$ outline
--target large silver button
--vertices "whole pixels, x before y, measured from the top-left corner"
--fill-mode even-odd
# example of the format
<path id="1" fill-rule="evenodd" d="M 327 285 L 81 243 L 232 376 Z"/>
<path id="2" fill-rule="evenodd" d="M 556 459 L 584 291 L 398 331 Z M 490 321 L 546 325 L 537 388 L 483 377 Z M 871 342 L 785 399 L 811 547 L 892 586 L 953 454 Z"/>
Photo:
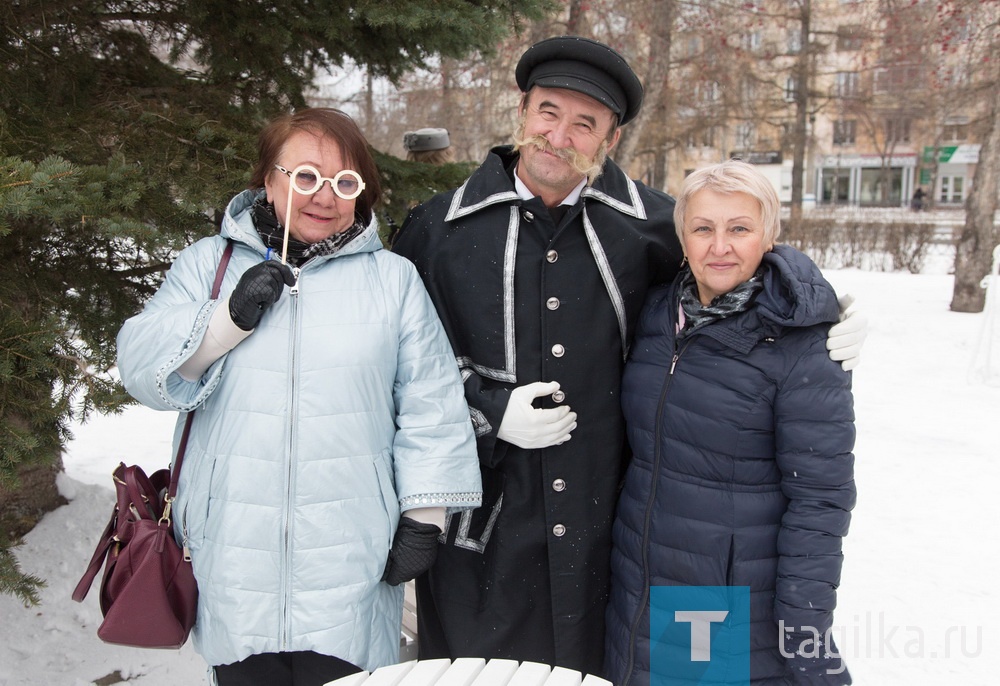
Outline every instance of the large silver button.
<path id="1" fill-rule="evenodd" d="M 558 257 L 558 252 L 555 250 L 548 250 L 546 254 L 546 259 L 549 263 L 553 263 L 557 261 Z"/>
<path id="2" fill-rule="evenodd" d="M 551 396 L 554 402 L 559 403 L 563 402 L 565 399 L 565 393 L 561 389 L 553 392 Z"/>
<path id="3" fill-rule="evenodd" d="M 528 222 L 533 222 L 534 218 L 534 214 L 530 211 L 524 211 L 522 217 L 523 215 L 524 220 Z"/>
<path id="4" fill-rule="evenodd" d="M 562 537 L 566 532 L 566 527 L 561 524 L 557 524 L 552 528 L 553 534 L 557 537 Z"/>
<path id="5" fill-rule="evenodd" d="M 563 345 L 559 344 L 554 344 L 551 349 L 551 353 L 556 357 L 562 357 L 565 353 L 565 349 Z"/>
<path id="6" fill-rule="evenodd" d="M 565 490 L 566 486 L 566 482 L 561 478 L 559 479 L 555 479 L 552 483 L 552 489 L 557 492 L 561 492 Z"/>
<path id="7" fill-rule="evenodd" d="M 555 297 L 549 297 L 546 302 L 546 307 L 550 310 L 555 310 L 559 308 L 560 304 L 560 300 Z"/>

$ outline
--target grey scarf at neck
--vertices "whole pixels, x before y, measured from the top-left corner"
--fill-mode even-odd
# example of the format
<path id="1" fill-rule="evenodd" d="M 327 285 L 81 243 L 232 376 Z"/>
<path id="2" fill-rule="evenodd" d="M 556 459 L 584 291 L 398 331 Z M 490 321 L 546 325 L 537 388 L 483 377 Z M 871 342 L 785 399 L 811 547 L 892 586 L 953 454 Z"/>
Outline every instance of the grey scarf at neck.
<path id="1" fill-rule="evenodd" d="M 755 274 L 749 279 L 741 283 L 730 291 L 716 297 L 707 306 L 701 303 L 698 293 L 697 285 L 689 265 L 676 277 L 681 280 L 679 291 L 680 305 L 685 319 L 683 329 L 678 333 L 678 337 L 684 337 L 700 327 L 745 311 L 751 307 L 756 296 L 763 287 L 762 279 L 763 266 L 759 267 Z"/>

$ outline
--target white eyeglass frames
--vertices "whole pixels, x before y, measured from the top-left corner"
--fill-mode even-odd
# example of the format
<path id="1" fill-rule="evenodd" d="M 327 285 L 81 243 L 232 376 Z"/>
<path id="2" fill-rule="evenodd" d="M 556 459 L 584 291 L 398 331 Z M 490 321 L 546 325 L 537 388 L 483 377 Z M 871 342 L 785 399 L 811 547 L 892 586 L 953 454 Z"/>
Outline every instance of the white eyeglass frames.
<path id="1" fill-rule="evenodd" d="M 285 223 L 281 259 L 282 264 L 286 264 L 288 240 L 290 229 L 292 197 L 294 192 L 306 195 L 312 195 L 320 191 L 325 183 L 329 181 L 332 191 L 339 197 L 345 200 L 351 200 L 357 198 L 366 187 L 361 175 L 354 171 L 345 169 L 339 172 L 333 178 L 322 177 L 318 169 L 310 165 L 300 165 L 290 171 L 281 165 L 275 164 L 276 169 L 290 178 L 287 203 L 289 217 Z"/>
<path id="2" fill-rule="evenodd" d="M 290 177 L 292 189 L 304 195 L 312 195 L 316 193 L 323 187 L 324 183 L 329 182 L 334 193 L 339 197 L 345 200 L 350 200 L 356 198 L 362 193 L 366 186 L 360 174 L 352 170 L 346 169 L 337 173 L 335 177 L 322 177 L 317 169 L 310 165 L 301 165 L 290 171 L 284 167 L 276 164 L 275 168 L 282 173 Z"/>

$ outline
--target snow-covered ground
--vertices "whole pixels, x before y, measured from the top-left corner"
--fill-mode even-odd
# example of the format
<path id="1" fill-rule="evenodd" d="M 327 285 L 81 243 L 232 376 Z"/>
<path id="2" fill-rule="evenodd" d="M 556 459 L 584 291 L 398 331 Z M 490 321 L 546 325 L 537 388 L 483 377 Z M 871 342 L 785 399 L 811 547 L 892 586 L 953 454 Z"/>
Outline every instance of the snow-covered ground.
<path id="1" fill-rule="evenodd" d="M 869 337 L 854 382 L 857 420 L 856 471 L 859 499 L 846 545 L 846 558 L 836 617 L 838 643 L 859 686 L 974 686 L 998 683 L 1000 604 L 992 579 L 1000 566 L 1000 548 L 995 530 L 999 512 L 995 492 L 1000 481 L 1000 385 L 988 385 L 968 375 L 987 315 L 950 313 L 952 278 L 941 271 L 920 275 L 834 270 L 826 273 L 839 292 L 852 292 L 871 321 Z M 65 457 L 66 473 L 59 484 L 70 503 L 47 516 L 17 552 L 23 570 L 48 579 L 40 606 L 26 609 L 9 596 L 0 597 L 0 685 L 80 686 L 124 680 L 137 686 L 206 684 L 204 664 L 188 645 L 178 651 L 139 650 L 105 645 L 95 635 L 101 617 L 94 592 L 80 605 L 69 598 L 112 508 L 111 471 L 118 461 L 138 462 L 151 471 L 168 462 L 174 416 L 136 407 L 119 416 L 97 417 L 77 429 Z M 996 326 L 991 361 L 993 373 L 1000 379 L 1000 325 Z"/>

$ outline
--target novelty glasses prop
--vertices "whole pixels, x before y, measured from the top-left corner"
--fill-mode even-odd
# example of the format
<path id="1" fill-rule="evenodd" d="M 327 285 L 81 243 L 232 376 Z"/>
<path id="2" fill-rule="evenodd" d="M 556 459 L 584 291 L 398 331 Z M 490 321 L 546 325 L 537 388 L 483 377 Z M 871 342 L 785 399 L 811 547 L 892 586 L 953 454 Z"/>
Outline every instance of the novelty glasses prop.
<path id="1" fill-rule="evenodd" d="M 290 177 L 287 207 L 288 213 L 285 227 L 281 263 L 286 264 L 286 259 L 293 192 L 297 192 L 304 195 L 312 195 L 320 191 L 325 183 L 329 182 L 332 190 L 339 197 L 345 200 L 351 200 L 357 198 L 365 188 L 366 184 L 358 173 L 352 170 L 346 169 L 339 172 L 333 178 L 321 176 L 318 169 L 310 165 L 301 165 L 290 171 L 280 165 L 275 164 L 275 168 L 282 173 Z"/>

